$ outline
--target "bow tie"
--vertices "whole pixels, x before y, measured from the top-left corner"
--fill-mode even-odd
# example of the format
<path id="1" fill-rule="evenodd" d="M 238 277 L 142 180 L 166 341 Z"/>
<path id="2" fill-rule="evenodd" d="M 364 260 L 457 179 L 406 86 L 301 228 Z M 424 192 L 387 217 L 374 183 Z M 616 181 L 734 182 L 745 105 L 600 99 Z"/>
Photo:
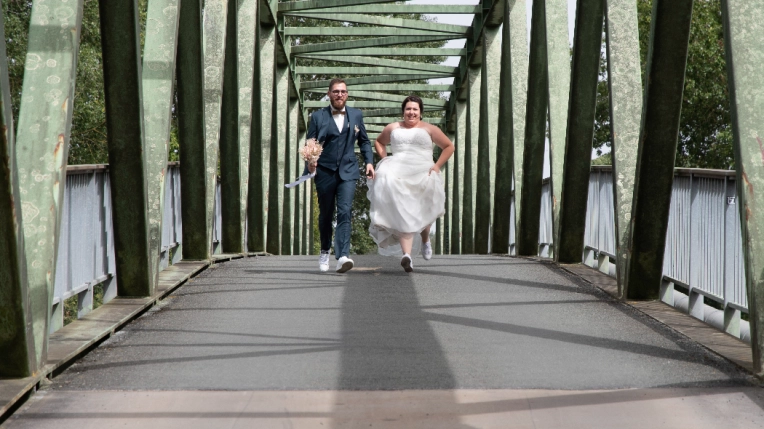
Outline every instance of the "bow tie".
<path id="1" fill-rule="evenodd" d="M 343 110 L 341 111 L 332 109 L 332 115 L 345 115 L 346 113 L 347 112 Z"/>

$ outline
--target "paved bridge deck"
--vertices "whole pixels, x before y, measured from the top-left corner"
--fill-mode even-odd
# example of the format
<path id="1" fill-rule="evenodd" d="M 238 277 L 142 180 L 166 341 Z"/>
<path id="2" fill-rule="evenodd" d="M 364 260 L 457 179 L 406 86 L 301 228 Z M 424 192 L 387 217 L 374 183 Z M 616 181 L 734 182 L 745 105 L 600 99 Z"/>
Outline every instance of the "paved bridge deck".
<path id="1" fill-rule="evenodd" d="M 745 371 L 680 334 L 552 264 L 505 257 L 437 256 L 429 263 L 416 258 L 414 274 L 404 274 L 396 259 L 359 255 L 355 269 L 345 275 L 317 273 L 315 257 L 257 257 L 213 265 L 65 371 L 5 423 L 9 428 L 198 427 L 315 427 L 550 428 L 563 427 L 764 427 L 764 392 Z"/>

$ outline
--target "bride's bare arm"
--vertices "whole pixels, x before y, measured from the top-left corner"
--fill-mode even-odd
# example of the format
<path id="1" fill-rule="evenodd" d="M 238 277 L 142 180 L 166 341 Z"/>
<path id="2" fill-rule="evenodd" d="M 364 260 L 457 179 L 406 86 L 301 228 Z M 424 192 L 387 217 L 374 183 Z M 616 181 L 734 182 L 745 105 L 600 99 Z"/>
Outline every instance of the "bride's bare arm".
<path id="1" fill-rule="evenodd" d="M 388 124 L 378 136 L 374 143 L 375 150 L 380 158 L 385 158 L 387 154 L 386 150 L 386 146 L 390 143 L 390 134 L 393 128 L 393 124 Z"/>
<path id="2" fill-rule="evenodd" d="M 427 124 L 429 133 L 430 133 L 432 140 L 438 147 L 442 149 L 441 154 L 439 158 L 431 170 L 440 171 L 441 166 L 445 165 L 449 158 L 453 155 L 455 148 L 453 144 L 448 137 L 444 134 L 440 128 L 430 124 Z"/>

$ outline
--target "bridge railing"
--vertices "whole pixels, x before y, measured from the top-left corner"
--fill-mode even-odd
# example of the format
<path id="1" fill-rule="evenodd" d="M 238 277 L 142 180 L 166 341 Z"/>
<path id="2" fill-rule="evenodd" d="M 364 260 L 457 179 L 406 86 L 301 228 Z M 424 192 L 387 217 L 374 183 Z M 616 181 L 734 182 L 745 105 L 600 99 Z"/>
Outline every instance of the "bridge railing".
<path id="1" fill-rule="evenodd" d="M 742 313 L 748 313 L 748 307 L 743 262 L 742 238 L 736 202 L 735 171 L 695 169 L 676 169 L 672 193 L 671 206 L 665 249 L 661 300 L 746 341 L 750 341 L 749 324 L 740 317 Z M 615 237 L 612 170 L 609 166 L 593 167 L 590 180 L 583 263 L 615 277 Z"/>
<path id="2" fill-rule="evenodd" d="M 109 171 L 107 165 L 75 165 L 67 167 L 67 172 L 56 269 L 56 275 L 50 332 L 54 332 L 64 325 L 64 302 L 71 297 L 77 296 L 77 318 L 82 317 L 92 311 L 94 302 L 94 291 L 98 286 L 103 290 L 102 303 L 108 302 L 117 296 L 117 286 L 112 221 L 112 203 Z M 182 226 L 181 211 L 180 170 L 177 162 L 170 162 L 165 177 L 165 199 L 160 260 L 160 271 L 182 259 Z M 220 233 L 220 211 L 219 203 L 216 211 L 215 248 L 219 247 Z M 219 200 L 219 184 L 216 199 Z"/>

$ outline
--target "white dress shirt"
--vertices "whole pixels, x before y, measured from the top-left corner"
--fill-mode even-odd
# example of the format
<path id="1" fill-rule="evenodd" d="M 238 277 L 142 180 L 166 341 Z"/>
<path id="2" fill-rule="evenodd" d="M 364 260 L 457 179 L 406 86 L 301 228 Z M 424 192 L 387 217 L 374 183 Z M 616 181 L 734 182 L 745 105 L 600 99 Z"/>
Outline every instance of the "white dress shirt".
<path id="1" fill-rule="evenodd" d="M 346 113 L 344 114 L 334 114 L 332 115 L 335 122 L 340 133 L 342 132 L 342 128 L 344 124 L 345 120 L 345 116 L 347 115 L 345 108 L 343 107 L 340 111 Z M 337 111 L 332 107 L 331 106 L 332 112 L 333 112 Z"/>

